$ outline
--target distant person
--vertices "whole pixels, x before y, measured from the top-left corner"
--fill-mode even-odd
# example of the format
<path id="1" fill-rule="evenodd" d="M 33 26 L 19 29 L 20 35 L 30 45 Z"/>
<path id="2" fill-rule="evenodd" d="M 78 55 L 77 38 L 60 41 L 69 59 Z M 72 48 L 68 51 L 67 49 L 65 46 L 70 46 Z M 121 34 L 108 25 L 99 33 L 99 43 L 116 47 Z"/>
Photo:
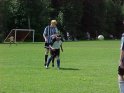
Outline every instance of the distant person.
<path id="1" fill-rule="evenodd" d="M 123 32 L 121 40 L 121 44 L 120 57 L 120 62 L 118 68 L 118 80 L 120 91 L 120 93 L 124 93 L 124 34 Z"/>
<path id="2" fill-rule="evenodd" d="M 48 60 L 46 67 L 47 68 L 48 68 L 50 63 L 53 58 L 56 58 L 57 62 L 57 66 L 59 70 L 60 68 L 60 57 L 59 59 L 60 53 L 60 47 L 62 52 L 63 52 L 62 44 L 62 40 L 60 39 L 62 39 L 61 35 L 58 35 L 54 37 L 52 42 L 50 46 L 50 51 L 51 55 L 49 59 Z"/>
<path id="3" fill-rule="evenodd" d="M 46 47 L 45 54 L 45 61 L 44 65 L 45 67 L 47 62 L 49 50 L 49 45 L 50 45 L 52 41 L 51 36 L 58 33 L 58 30 L 56 24 L 57 26 L 57 21 L 55 20 L 51 20 L 51 24 L 45 27 L 43 34 L 43 35 L 45 42 L 45 49 Z M 52 61 L 52 65 L 54 68 L 54 58 Z"/>
<path id="4" fill-rule="evenodd" d="M 113 39 L 114 39 L 114 36 L 111 34 L 110 33 L 110 38 Z"/>
<path id="5" fill-rule="evenodd" d="M 90 34 L 91 33 L 87 32 L 86 31 L 87 39 L 90 40 Z"/>
<path id="6" fill-rule="evenodd" d="M 70 40 L 70 36 L 69 32 L 66 32 L 67 38 L 67 40 Z"/>
<path id="7" fill-rule="evenodd" d="M 11 35 L 8 39 L 9 39 L 10 47 L 12 43 L 15 44 L 16 44 L 14 38 L 15 37 Z"/>

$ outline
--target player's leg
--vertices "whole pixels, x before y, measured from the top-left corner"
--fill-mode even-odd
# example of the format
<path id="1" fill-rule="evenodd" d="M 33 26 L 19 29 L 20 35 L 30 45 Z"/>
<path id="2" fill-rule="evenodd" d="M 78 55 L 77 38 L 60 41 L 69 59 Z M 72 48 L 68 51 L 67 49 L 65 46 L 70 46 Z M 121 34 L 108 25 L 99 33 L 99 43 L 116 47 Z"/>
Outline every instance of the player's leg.
<path id="1" fill-rule="evenodd" d="M 124 93 L 124 80 L 119 80 L 119 85 L 120 93 Z M 119 78 L 122 78 L 122 76 L 119 76 Z"/>
<path id="2" fill-rule="evenodd" d="M 49 50 L 50 49 L 46 48 L 45 55 L 45 61 L 44 66 L 46 66 L 48 57 Z"/>
<path id="3" fill-rule="evenodd" d="M 56 52 L 51 50 L 50 53 L 51 55 L 48 60 L 46 66 L 46 68 L 48 68 L 50 63 L 53 59 L 54 58 L 55 58 L 54 52 Z"/>
<path id="4" fill-rule="evenodd" d="M 124 93 L 124 68 L 121 68 L 119 65 L 118 70 L 118 79 L 120 91 L 120 93 Z"/>
<path id="5" fill-rule="evenodd" d="M 8 46 L 11 46 L 12 42 L 11 40 L 9 43 L 10 45 Z"/>
<path id="6" fill-rule="evenodd" d="M 55 58 L 53 56 L 52 63 L 52 67 L 54 67 L 54 60 Z"/>
<path id="7" fill-rule="evenodd" d="M 57 65 L 58 69 L 60 69 L 60 58 L 59 57 L 60 53 L 60 49 L 58 49 L 57 48 L 56 53 Z"/>
<path id="8" fill-rule="evenodd" d="M 49 48 L 49 44 L 47 43 L 45 43 L 45 55 L 44 66 L 46 66 L 48 57 L 49 50 L 48 46 Z"/>
<path id="9" fill-rule="evenodd" d="M 60 60 L 59 56 L 56 56 L 57 62 L 57 68 L 60 69 Z"/>
<path id="10" fill-rule="evenodd" d="M 53 58 L 53 56 L 50 56 L 48 59 L 46 66 L 46 68 L 48 68 L 50 63 Z"/>

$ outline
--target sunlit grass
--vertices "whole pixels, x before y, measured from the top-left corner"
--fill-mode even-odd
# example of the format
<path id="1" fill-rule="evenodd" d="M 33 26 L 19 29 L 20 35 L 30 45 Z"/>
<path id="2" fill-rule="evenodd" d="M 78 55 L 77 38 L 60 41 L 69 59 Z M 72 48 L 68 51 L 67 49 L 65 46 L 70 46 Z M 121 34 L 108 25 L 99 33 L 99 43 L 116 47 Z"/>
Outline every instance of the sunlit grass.
<path id="1" fill-rule="evenodd" d="M 81 41 L 79 42 L 64 42 L 63 44 L 64 52 L 61 52 L 61 68 L 59 71 L 56 67 L 52 68 L 50 63 L 50 67 L 49 69 L 45 69 L 43 65 L 44 65 L 44 47 L 43 49 L 44 44 L 42 43 L 30 44 L 24 44 L 12 45 L 10 48 L 8 44 L 0 44 L 0 93 L 119 93 L 118 90 L 117 73 L 117 69 L 119 57 L 119 53 L 120 41 Z M 56 66 L 56 61 L 55 64 Z"/>

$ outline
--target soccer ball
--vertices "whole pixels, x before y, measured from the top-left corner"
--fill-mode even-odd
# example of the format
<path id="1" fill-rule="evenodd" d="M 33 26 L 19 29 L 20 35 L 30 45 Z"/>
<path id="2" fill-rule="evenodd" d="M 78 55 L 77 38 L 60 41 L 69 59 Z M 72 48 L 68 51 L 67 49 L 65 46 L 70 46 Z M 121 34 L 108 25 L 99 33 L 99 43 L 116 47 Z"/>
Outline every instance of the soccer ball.
<path id="1" fill-rule="evenodd" d="M 104 36 L 103 35 L 99 35 L 98 38 L 98 40 L 104 40 Z"/>

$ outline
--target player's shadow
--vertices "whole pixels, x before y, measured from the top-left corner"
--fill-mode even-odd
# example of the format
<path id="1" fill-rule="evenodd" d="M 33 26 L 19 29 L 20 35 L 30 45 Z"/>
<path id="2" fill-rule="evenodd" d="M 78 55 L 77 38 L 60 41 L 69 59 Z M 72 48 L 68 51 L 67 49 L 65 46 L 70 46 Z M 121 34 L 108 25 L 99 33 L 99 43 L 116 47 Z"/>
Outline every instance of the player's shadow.
<path id="1" fill-rule="evenodd" d="M 73 68 L 60 68 L 60 70 L 79 70 L 81 69 Z"/>

